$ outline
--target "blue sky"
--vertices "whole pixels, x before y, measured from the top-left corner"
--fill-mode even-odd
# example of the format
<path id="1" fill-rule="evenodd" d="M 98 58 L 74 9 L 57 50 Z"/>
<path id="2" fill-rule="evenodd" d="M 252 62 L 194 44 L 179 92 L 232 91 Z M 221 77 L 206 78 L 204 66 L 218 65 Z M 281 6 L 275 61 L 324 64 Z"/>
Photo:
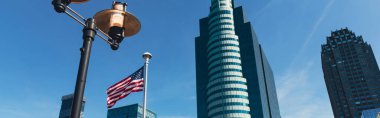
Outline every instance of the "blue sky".
<path id="1" fill-rule="evenodd" d="M 268 58 L 274 72 L 281 111 L 283 118 L 333 118 L 332 112 L 323 78 L 320 60 L 320 47 L 332 30 L 348 27 L 359 35 L 363 35 L 364 39 L 372 45 L 376 58 L 380 60 L 380 44 L 379 40 L 380 34 L 380 13 L 379 0 L 253 0 L 236 0 L 238 6 L 243 5 L 247 19 L 251 21 Z M 194 37 L 199 35 L 199 27 L 198 20 L 208 15 L 210 0 L 170 0 L 158 1 L 128 0 L 129 6 L 128 10 L 136 15 L 142 23 L 142 29 L 140 33 L 123 41 L 121 48 L 117 51 L 113 51 L 100 38 L 96 38 L 92 52 L 85 94 L 87 101 L 85 109 L 85 118 L 106 118 L 106 88 L 136 70 L 143 64 L 142 53 L 149 51 L 154 55 L 150 65 L 150 71 L 148 107 L 156 112 L 160 118 L 196 118 Z M 1 2 L 0 11 L 2 15 L 0 31 L 2 36 L 0 40 L 0 117 L 9 118 L 49 118 L 58 117 L 62 96 L 73 92 L 80 55 L 79 50 L 82 44 L 82 27 L 65 15 L 55 13 L 49 1 L 45 0 L 10 0 Z M 98 11 L 110 8 L 112 0 L 93 0 L 85 4 L 70 5 L 84 16 L 91 17 Z M 142 101 L 142 93 L 134 93 L 116 104 L 116 107 L 136 103 Z"/>

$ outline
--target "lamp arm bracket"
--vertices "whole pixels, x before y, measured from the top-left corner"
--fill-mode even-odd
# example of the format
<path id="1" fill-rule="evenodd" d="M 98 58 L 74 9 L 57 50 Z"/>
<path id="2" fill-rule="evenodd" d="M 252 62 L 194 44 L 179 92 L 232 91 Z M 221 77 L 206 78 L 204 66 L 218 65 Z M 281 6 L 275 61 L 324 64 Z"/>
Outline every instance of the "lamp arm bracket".
<path id="1" fill-rule="evenodd" d="M 82 22 L 86 20 L 86 19 L 74 10 L 67 6 L 66 8 L 71 12 L 65 11 L 65 14 L 69 15 L 68 16 L 76 21 L 83 26 L 86 26 L 84 22 Z M 112 43 L 105 38 L 106 37 L 110 39 L 112 39 L 112 38 L 101 30 L 97 28 L 95 29 L 105 36 L 104 38 L 102 35 L 101 35 L 97 33 L 95 34 L 107 43 L 111 45 Z M 71 14 L 72 13 L 74 14 Z M 77 18 L 78 17 L 80 18 Z"/>

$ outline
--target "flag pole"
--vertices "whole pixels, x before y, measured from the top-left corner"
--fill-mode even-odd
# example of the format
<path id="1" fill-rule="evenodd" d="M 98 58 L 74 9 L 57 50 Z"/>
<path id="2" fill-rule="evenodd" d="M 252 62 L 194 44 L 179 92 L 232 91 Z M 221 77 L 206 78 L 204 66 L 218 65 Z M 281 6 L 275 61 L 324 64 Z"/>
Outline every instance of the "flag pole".
<path id="1" fill-rule="evenodd" d="M 149 61 L 152 57 L 152 56 L 149 52 L 145 52 L 143 55 L 144 60 L 145 58 L 144 73 L 144 90 L 143 105 L 143 117 L 141 118 L 146 118 L 146 104 L 147 94 L 148 78 L 148 67 Z"/>

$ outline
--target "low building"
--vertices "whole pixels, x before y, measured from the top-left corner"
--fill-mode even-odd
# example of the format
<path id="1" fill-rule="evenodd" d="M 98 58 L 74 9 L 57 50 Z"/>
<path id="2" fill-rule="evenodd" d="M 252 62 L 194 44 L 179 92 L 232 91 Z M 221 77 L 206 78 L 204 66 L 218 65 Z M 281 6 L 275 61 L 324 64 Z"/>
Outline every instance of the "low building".
<path id="1" fill-rule="evenodd" d="M 72 94 L 68 94 L 70 95 L 66 95 L 62 97 L 62 101 L 61 108 L 59 116 L 59 118 L 70 118 L 71 114 L 72 104 L 74 97 L 74 95 Z M 85 103 L 85 99 L 83 99 L 81 113 L 80 117 L 83 118 L 83 114 Z"/>
<path id="2" fill-rule="evenodd" d="M 376 108 L 378 109 L 374 109 L 364 110 L 362 113 L 362 114 L 361 118 L 380 118 L 380 108 Z"/>
<path id="3" fill-rule="evenodd" d="M 107 114 L 107 118 L 142 118 L 142 114 L 143 110 L 142 106 L 137 104 L 131 104 L 133 105 L 129 105 L 116 108 L 110 109 L 108 110 Z M 156 118 L 156 114 L 152 111 L 147 109 L 146 112 L 146 118 Z"/>

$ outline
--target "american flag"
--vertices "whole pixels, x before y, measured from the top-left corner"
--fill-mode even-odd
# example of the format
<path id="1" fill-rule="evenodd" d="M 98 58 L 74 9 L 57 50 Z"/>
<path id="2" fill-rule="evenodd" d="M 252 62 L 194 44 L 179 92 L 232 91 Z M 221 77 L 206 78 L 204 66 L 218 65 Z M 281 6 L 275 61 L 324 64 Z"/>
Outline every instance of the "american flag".
<path id="1" fill-rule="evenodd" d="M 108 108 L 110 108 L 114 106 L 118 100 L 120 100 L 124 98 L 130 94 L 130 93 L 135 92 L 143 91 L 144 85 L 143 74 L 144 66 L 129 76 L 113 85 L 107 89 L 107 93 L 108 95 L 107 100 L 107 104 Z"/>

